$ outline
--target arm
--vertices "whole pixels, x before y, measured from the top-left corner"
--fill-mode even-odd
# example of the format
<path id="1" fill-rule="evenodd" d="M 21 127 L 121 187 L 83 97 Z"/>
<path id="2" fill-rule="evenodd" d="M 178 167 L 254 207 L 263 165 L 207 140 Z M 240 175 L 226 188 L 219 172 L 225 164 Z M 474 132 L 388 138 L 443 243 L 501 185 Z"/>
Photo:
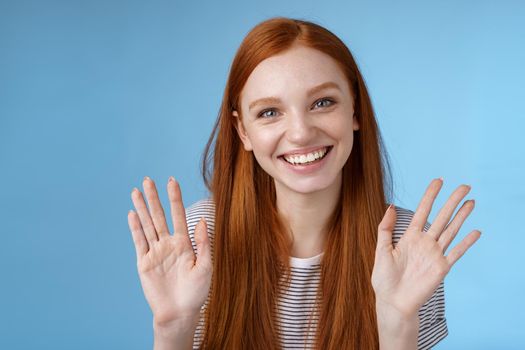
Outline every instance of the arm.
<path id="1" fill-rule="evenodd" d="M 154 332 L 154 350 L 191 350 L 192 348 L 194 333 L 199 320 L 199 315 L 191 316 L 186 319 L 175 321 L 169 324 L 162 325 L 155 322 L 153 326 Z"/>
<path id="2" fill-rule="evenodd" d="M 419 326 L 418 312 L 424 303 L 431 297 L 457 260 L 479 239 L 481 232 L 477 230 L 471 232 L 445 256 L 445 252 L 474 206 L 474 201 L 466 201 L 451 221 L 451 217 L 460 202 L 470 190 L 470 186 L 460 186 L 450 197 L 426 233 L 424 227 L 433 204 L 442 185 L 442 179 L 437 179 L 430 184 L 407 229 L 395 247 L 392 243 L 392 234 L 396 221 L 396 211 L 390 206 L 378 228 L 378 234 L 374 268 L 372 274 L 372 284 L 376 297 L 376 308 L 380 346 L 380 350 L 395 349 L 417 349 Z"/>
<path id="3" fill-rule="evenodd" d="M 378 326 L 379 340 L 380 350 L 400 349 L 407 350 L 416 350 L 418 343 L 419 317 L 417 313 L 414 315 L 404 315 L 398 311 L 389 306 L 377 301 L 376 304 L 376 310 Z"/>
<path id="4" fill-rule="evenodd" d="M 138 272 L 144 294 L 153 314 L 154 342 L 154 349 L 191 349 L 195 330 L 198 323 L 201 308 L 204 303 L 210 287 L 212 274 L 211 249 L 204 218 L 196 225 L 194 233 L 196 252 L 194 252 L 188 233 L 188 227 L 179 184 L 172 177 L 167 184 L 174 230 L 173 235 L 169 232 L 165 216 L 155 185 L 151 179 L 145 178 L 143 183 L 149 207 L 147 207 L 141 192 L 136 188 L 132 193 L 132 200 L 137 210 L 128 212 L 128 221 L 136 251 Z"/>

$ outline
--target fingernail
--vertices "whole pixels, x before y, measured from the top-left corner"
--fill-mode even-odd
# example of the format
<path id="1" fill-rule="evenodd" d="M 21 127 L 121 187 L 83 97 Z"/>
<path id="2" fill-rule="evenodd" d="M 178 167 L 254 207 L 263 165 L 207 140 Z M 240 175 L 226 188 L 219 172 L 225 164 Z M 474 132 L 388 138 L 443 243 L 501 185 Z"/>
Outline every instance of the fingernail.
<path id="1" fill-rule="evenodd" d="M 445 178 L 441 177 L 438 179 L 441 180 L 443 182 L 445 180 L 443 179 Z"/>
<path id="2" fill-rule="evenodd" d="M 151 179 L 147 176 L 145 176 L 144 179 L 144 181 L 149 180 Z"/>
<path id="3" fill-rule="evenodd" d="M 175 181 L 174 177 L 172 176 L 169 177 L 169 182 L 171 182 Z"/>

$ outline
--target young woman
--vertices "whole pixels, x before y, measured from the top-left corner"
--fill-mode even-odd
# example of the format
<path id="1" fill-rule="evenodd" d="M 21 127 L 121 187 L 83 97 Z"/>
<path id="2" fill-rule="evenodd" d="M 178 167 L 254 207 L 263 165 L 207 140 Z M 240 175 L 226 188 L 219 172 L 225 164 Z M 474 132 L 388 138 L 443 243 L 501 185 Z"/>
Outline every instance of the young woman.
<path id="1" fill-rule="evenodd" d="M 136 250 L 139 275 L 146 298 L 153 312 L 155 349 L 277 349 L 281 348 L 354 349 L 428 349 L 448 334 L 444 314 L 443 279 L 453 265 L 480 236 L 479 230 L 472 231 L 445 256 L 445 252 L 474 206 L 474 200 L 465 201 L 452 219 L 452 214 L 471 188 L 466 185 L 459 186 L 441 209 L 432 225 L 427 222 L 433 203 L 442 186 L 442 179 L 432 180 L 415 212 L 389 205 L 390 186 L 388 165 L 365 83 L 350 52 L 343 42 L 328 30 L 312 22 L 279 17 L 260 22 L 244 39 L 233 61 L 218 119 L 205 151 L 203 175 L 212 197 L 199 201 L 185 211 L 178 183 L 170 177 L 167 187 L 175 233 L 170 235 L 154 182 L 146 177 L 143 184 L 149 210 L 140 191 L 135 188 L 131 197 L 137 212 L 129 211 L 128 220 Z"/>

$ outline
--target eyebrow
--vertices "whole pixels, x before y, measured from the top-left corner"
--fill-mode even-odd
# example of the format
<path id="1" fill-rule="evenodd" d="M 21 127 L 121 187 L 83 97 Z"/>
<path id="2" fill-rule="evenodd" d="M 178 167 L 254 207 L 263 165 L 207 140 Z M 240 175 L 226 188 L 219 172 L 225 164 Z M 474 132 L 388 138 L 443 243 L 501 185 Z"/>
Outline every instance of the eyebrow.
<path id="1" fill-rule="evenodd" d="M 307 95 L 310 96 L 320 91 L 330 88 L 334 88 L 339 90 L 342 91 L 339 85 L 334 82 L 330 81 L 321 84 L 312 88 L 307 91 Z M 259 104 L 266 103 L 270 104 L 274 103 L 276 104 L 281 102 L 280 98 L 275 97 L 271 96 L 273 97 L 267 97 L 258 99 L 250 103 L 249 107 L 249 111 L 250 110 L 254 107 Z"/>

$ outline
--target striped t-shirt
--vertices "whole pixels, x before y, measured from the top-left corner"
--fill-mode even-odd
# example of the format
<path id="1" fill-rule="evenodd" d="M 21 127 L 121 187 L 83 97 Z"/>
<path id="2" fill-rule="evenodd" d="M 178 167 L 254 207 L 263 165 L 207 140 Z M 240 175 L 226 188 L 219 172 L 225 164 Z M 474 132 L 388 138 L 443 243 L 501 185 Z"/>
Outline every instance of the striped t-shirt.
<path id="1" fill-rule="evenodd" d="M 302 258 L 290 257 L 291 277 L 290 285 L 282 285 L 276 307 L 276 319 L 278 330 L 277 334 L 282 349 L 314 349 L 316 326 L 319 314 L 315 307 L 318 286 L 320 282 L 321 272 L 321 267 L 320 263 L 323 253 L 309 258 Z M 448 335 L 448 331 L 445 316 L 444 287 L 443 280 L 432 296 L 419 310 L 419 317 L 420 325 L 418 339 L 418 349 L 429 349 Z M 213 253 L 214 218 L 215 208 L 212 199 L 203 199 L 186 208 L 186 217 L 190 239 L 194 250 L 196 253 L 196 246 L 194 238 L 194 230 L 201 217 L 205 217 Z M 408 210 L 396 206 L 397 219 L 393 235 L 393 243 L 397 243 L 408 226 L 414 213 Z M 207 300 L 201 310 L 201 317 L 194 335 L 193 349 L 198 349 L 202 341 L 204 328 L 204 310 L 207 305 Z M 424 230 L 428 230 L 429 224 L 427 223 Z"/>

